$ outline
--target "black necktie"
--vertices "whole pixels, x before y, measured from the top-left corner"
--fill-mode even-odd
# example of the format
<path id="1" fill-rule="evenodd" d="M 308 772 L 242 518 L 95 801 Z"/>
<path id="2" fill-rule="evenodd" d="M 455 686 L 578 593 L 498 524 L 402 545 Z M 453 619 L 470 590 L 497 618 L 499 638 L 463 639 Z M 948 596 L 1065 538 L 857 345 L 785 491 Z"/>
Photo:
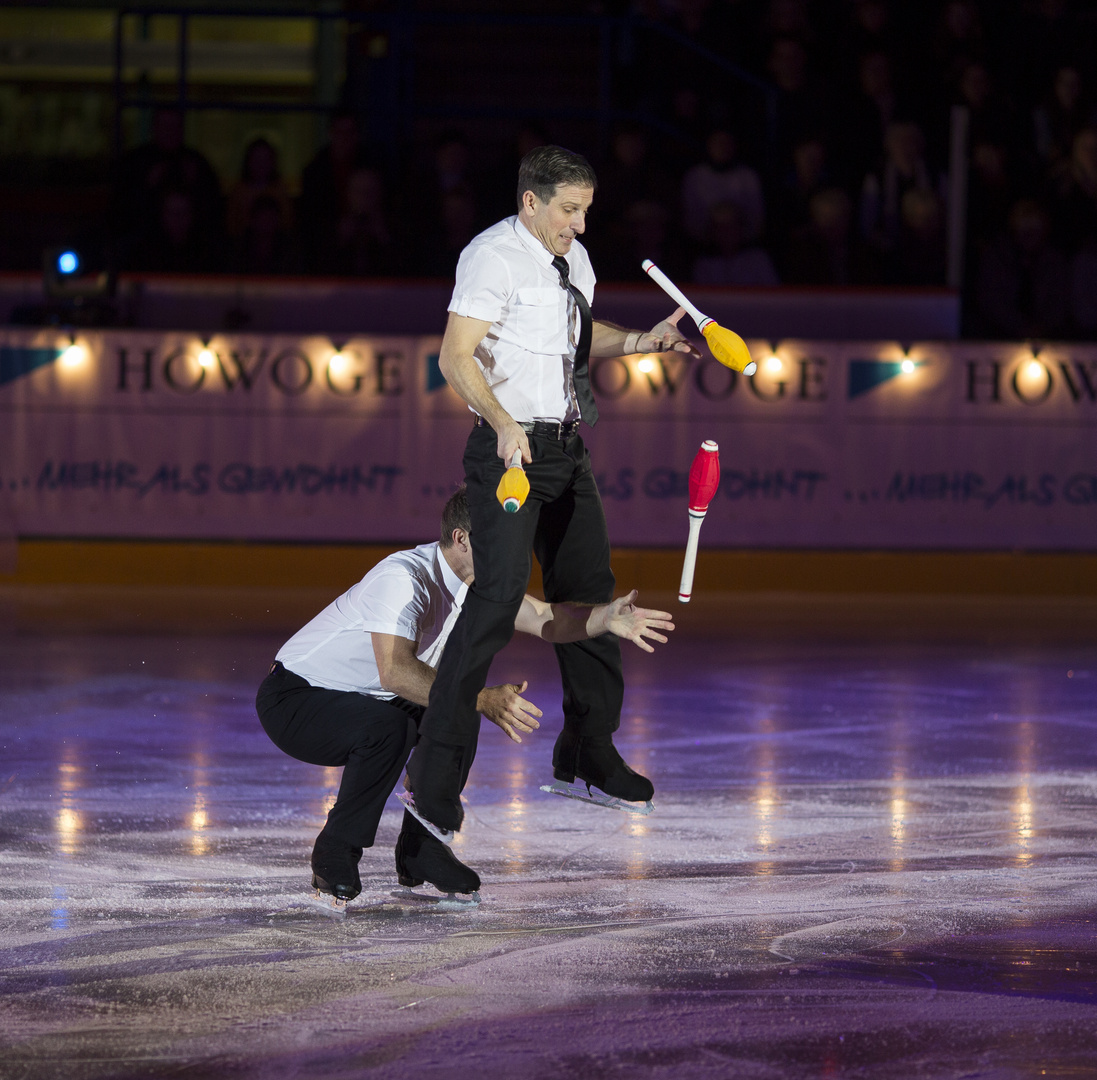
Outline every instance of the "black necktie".
<path id="1" fill-rule="evenodd" d="M 598 411 L 591 387 L 589 373 L 589 355 L 592 333 L 592 318 L 589 306 L 583 293 L 569 281 L 569 269 L 565 258 L 557 255 L 552 261 L 560 276 L 562 285 L 575 300 L 580 316 L 580 331 L 575 355 L 573 373 L 573 384 L 582 420 L 592 427 L 598 421 Z"/>

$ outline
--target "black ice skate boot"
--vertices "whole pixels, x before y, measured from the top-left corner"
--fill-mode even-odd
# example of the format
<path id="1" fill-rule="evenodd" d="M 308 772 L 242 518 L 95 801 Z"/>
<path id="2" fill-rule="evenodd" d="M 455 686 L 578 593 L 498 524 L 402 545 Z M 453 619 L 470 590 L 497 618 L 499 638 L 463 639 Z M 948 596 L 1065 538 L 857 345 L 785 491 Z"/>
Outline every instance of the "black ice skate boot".
<path id="1" fill-rule="evenodd" d="M 611 734 L 583 737 L 575 734 L 565 727 L 558 737 L 553 751 L 553 770 L 555 779 L 570 783 L 577 777 L 588 785 L 598 788 L 606 794 L 628 802 L 645 802 L 651 800 L 655 788 L 647 778 L 637 773 L 626 764 L 613 744 Z"/>
<path id="2" fill-rule="evenodd" d="M 464 813 L 460 798 L 464 775 L 463 766 L 467 748 L 439 743 L 425 736 L 420 738 L 407 764 L 408 786 L 413 795 L 416 809 L 421 816 L 441 830 L 451 832 L 459 830 L 463 822 Z"/>
<path id="3" fill-rule="evenodd" d="M 447 846 L 429 834 L 418 821 L 405 811 L 403 825 L 395 849 L 395 860 L 399 883 L 407 887 L 415 887 L 427 881 L 443 893 L 474 893 L 480 888 L 480 880 L 476 872 L 459 861 Z"/>
<path id="4" fill-rule="evenodd" d="M 358 896 L 362 892 L 358 864 L 363 852 L 362 848 L 354 847 L 322 831 L 315 842 L 311 858 L 311 865 L 313 873 L 312 886 L 320 892 L 333 896 L 336 901 L 346 902 Z"/>

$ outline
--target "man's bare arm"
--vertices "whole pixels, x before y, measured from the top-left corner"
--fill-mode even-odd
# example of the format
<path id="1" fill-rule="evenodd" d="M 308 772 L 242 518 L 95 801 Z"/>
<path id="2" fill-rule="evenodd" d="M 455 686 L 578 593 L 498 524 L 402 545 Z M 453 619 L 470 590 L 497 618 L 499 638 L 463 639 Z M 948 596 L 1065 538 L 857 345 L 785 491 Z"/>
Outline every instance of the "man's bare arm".
<path id="1" fill-rule="evenodd" d="M 400 636 L 372 632 L 371 638 L 382 688 L 420 705 L 426 706 L 436 673 L 435 669 L 419 660 L 416 654 L 417 643 Z M 539 727 L 537 720 L 543 713 L 523 696 L 528 683 L 503 684 L 481 690 L 477 699 L 477 710 L 498 726 L 515 742 L 523 741 L 517 732 L 529 733 Z"/>
<path id="2" fill-rule="evenodd" d="M 516 450 L 521 450 L 523 463 L 532 462 L 526 433 L 501 405 L 488 384 L 475 358 L 475 350 L 490 329 L 491 323 L 450 312 L 439 355 L 439 368 L 449 384 L 496 432 L 498 441 L 497 452 L 499 457 L 508 462 Z"/>
<path id="3" fill-rule="evenodd" d="M 382 687 L 387 691 L 420 705 L 427 706 L 430 689 L 435 677 L 435 669 L 419 660 L 416 654 L 417 643 L 401 636 L 372 632 L 371 636 L 374 655 Z"/>
<path id="4" fill-rule="evenodd" d="M 686 311 L 679 307 L 671 316 L 659 323 L 649 332 L 626 329 L 610 322 L 595 320 L 592 329 L 591 355 L 596 357 L 672 351 L 686 353 L 696 357 L 700 355 L 699 351 L 691 344 L 677 328 L 677 323 Z"/>
<path id="5" fill-rule="evenodd" d="M 673 631 L 673 616 L 668 612 L 636 607 L 637 590 L 606 604 L 586 605 L 567 603 L 550 604 L 526 594 L 515 623 L 516 629 L 554 643 L 563 643 L 585 639 L 609 632 L 632 641 L 644 651 L 654 652 L 648 640 L 666 643 L 667 637 L 658 631 Z"/>

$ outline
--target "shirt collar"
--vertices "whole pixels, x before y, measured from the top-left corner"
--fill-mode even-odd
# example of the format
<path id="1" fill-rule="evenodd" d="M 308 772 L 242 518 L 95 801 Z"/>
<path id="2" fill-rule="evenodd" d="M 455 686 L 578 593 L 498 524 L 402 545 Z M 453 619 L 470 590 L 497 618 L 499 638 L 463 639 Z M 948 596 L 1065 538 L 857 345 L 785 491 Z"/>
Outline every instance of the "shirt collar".
<path id="1" fill-rule="evenodd" d="M 459 578 L 450 566 L 443 552 L 439 543 L 436 549 L 436 558 L 441 570 L 443 584 L 451 596 L 457 598 L 465 587 L 465 583 Z"/>
<path id="2" fill-rule="evenodd" d="M 544 266 L 549 267 L 553 265 L 554 254 L 547 249 L 539 239 L 533 235 L 530 231 L 521 221 L 517 214 L 513 219 L 513 228 L 521 242 L 525 244 Z"/>

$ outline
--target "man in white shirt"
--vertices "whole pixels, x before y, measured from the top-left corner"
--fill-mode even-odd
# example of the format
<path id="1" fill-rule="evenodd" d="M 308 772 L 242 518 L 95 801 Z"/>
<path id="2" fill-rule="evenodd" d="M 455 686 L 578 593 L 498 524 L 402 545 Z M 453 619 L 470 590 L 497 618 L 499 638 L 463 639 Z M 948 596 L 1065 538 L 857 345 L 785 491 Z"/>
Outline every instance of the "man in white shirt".
<path id="1" fill-rule="evenodd" d="M 541 565 L 546 599 L 601 604 L 612 599 L 614 587 L 605 517 L 588 453 L 578 432 L 581 419 L 592 425 L 598 417 L 590 386 L 589 358 L 674 349 L 698 355 L 675 327 L 682 309 L 647 333 L 593 320 L 590 310 L 596 280 L 587 254 L 579 241 L 597 181 L 585 158 L 558 146 L 542 146 L 528 153 L 518 168 L 518 213 L 481 233 L 462 251 L 439 360 L 441 371 L 476 416 L 463 459 L 475 548 L 475 579 L 442 657 L 407 773 L 419 813 L 441 829 L 458 830 L 464 818 L 458 792 L 473 755 L 479 722 L 475 695 L 485 683 L 492 658 L 511 638 L 535 552 Z M 653 785 L 626 765 L 613 745 L 623 699 L 620 647 L 611 634 L 556 647 L 564 691 L 564 726 L 553 752 L 554 777 L 569 783 L 577 778 L 615 798 L 641 802 L 651 798 Z M 520 453 L 532 490 L 518 513 L 504 513 L 494 495 L 507 464 Z"/>
<path id="2" fill-rule="evenodd" d="M 372 845 L 385 802 L 394 789 L 413 746 L 442 650 L 462 607 L 474 574 L 467 500 L 462 488 L 445 504 L 440 541 L 390 555 L 286 642 L 257 694 L 256 705 L 261 724 L 277 746 L 291 756 L 313 764 L 344 767 L 338 795 L 312 852 L 313 887 L 342 901 L 353 899 L 362 889 L 357 865 L 364 849 Z M 610 633 L 628 638 L 649 652 L 647 640 L 667 641 L 658 631 L 674 629 L 670 614 L 634 607 L 635 592 L 610 603 L 592 607 L 545 603 L 527 595 L 516 616 L 516 628 L 554 642 Z M 400 884 L 415 886 L 428 880 L 443 892 L 474 892 L 479 886 L 479 877 L 406 811 L 395 851 Z M 515 741 L 537 728 L 541 711 L 523 696 L 525 683 L 481 688 L 475 706 Z"/>

